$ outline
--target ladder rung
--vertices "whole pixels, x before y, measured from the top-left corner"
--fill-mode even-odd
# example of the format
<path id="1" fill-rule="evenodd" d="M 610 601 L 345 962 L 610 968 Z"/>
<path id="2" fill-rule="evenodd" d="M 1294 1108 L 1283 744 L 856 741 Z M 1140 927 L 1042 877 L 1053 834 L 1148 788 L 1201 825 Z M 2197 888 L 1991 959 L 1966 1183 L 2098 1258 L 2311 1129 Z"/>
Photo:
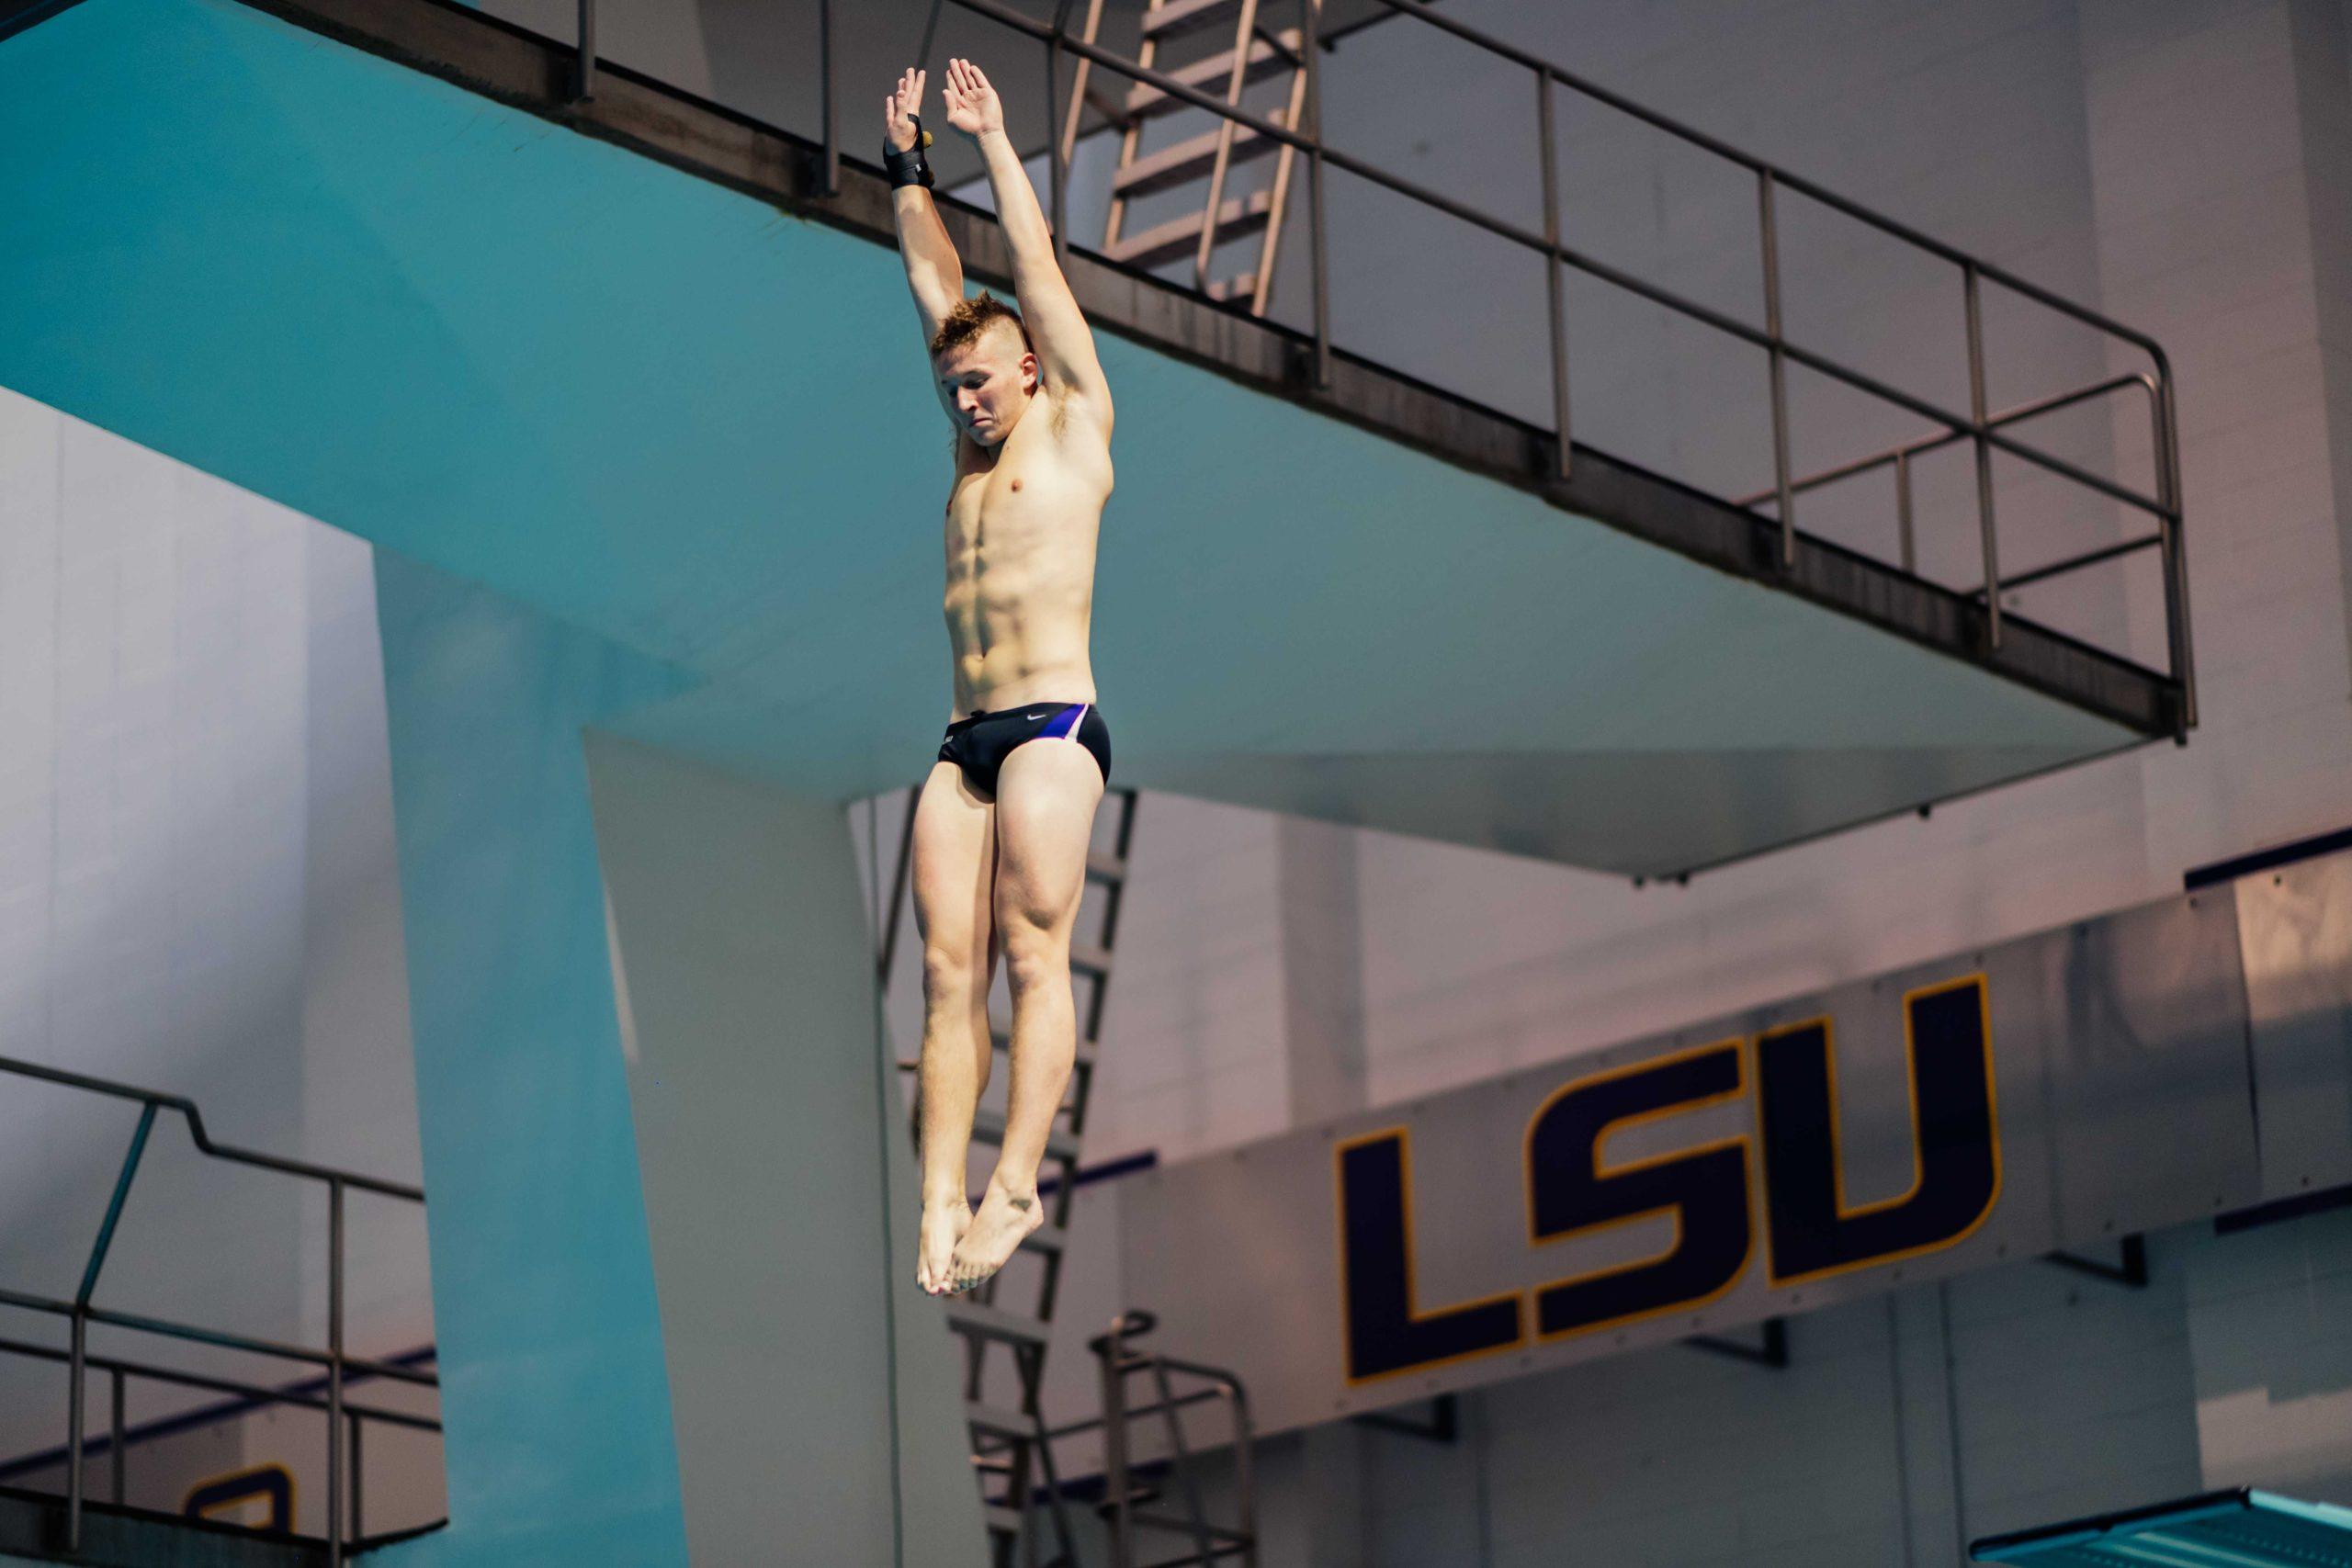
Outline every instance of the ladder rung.
<path id="1" fill-rule="evenodd" d="M 1238 17 L 1241 0 L 1168 0 L 1147 10 L 1142 22 L 1142 36 L 1164 41 Z"/>
<path id="2" fill-rule="evenodd" d="M 975 1114 L 971 1136 L 976 1141 L 1001 1146 L 1006 1130 L 1006 1117 L 1000 1112 L 982 1111 Z M 1065 1133 L 1048 1132 L 1046 1157 L 1073 1164 L 1079 1157 L 1080 1146 L 1077 1139 Z"/>
<path id="3" fill-rule="evenodd" d="M 1094 946 L 1074 944 L 1070 953 L 1070 963 L 1072 971 L 1100 976 L 1108 976 L 1113 955 L 1107 949 Z"/>
<path id="4" fill-rule="evenodd" d="M 1038 1436 L 1039 1424 L 1036 1418 L 1018 1411 L 972 1402 L 966 1404 L 967 1423 L 976 1429 L 1000 1436 L 1033 1440 Z"/>
<path id="5" fill-rule="evenodd" d="M 1127 869 L 1125 862 L 1109 852 L 1092 852 L 1088 858 L 1086 874 L 1097 882 L 1118 883 L 1125 880 Z"/>
<path id="6" fill-rule="evenodd" d="M 1108 253 L 1113 260 L 1148 269 L 1193 254 L 1197 248 L 1205 213 L 1196 211 L 1155 226 L 1113 245 Z M 1221 204 L 1217 226 L 1218 240 L 1240 238 L 1265 228 L 1272 209 L 1272 191 L 1261 189 L 1244 197 L 1229 198 Z M 1077 950 L 1072 951 L 1073 967 L 1079 967 Z"/>
<path id="7" fill-rule="evenodd" d="M 983 1515 L 988 1529 L 999 1533 L 1018 1536 L 1023 1528 L 1023 1515 L 1021 1510 L 1003 1505 L 986 1505 L 983 1508 Z"/>
<path id="8" fill-rule="evenodd" d="M 1207 290 L 1209 298 L 1215 300 L 1247 299 L 1254 298 L 1257 280 L 1256 273 L 1252 272 L 1229 279 L 1212 282 Z"/>
<path id="9" fill-rule="evenodd" d="M 978 1337 L 1020 1346 L 1046 1346 L 1049 1337 L 1049 1327 L 1037 1320 L 975 1302 L 951 1302 L 945 1312 L 952 1330 Z"/>
<path id="10" fill-rule="evenodd" d="M 1295 28 L 1279 32 L 1280 47 L 1263 38 L 1251 40 L 1244 71 L 1244 83 L 1257 83 L 1290 69 L 1300 45 L 1300 34 Z M 1227 50 L 1190 63 L 1166 74 L 1182 85 L 1208 94 L 1226 86 L 1233 73 L 1234 51 Z M 1143 82 L 1129 91 L 1125 107 L 1131 117 L 1148 117 L 1195 107 L 1151 84 Z"/>
<path id="11" fill-rule="evenodd" d="M 1140 197 L 1206 177 L 1212 170 L 1220 130 L 1213 130 L 1138 159 L 1115 172 L 1114 193 L 1124 199 Z M 1278 151 L 1283 144 L 1249 127 L 1237 125 L 1233 130 L 1227 166 L 1237 165 Z M 1281 125 L 1283 114 L 1279 109 L 1267 117 Z"/>

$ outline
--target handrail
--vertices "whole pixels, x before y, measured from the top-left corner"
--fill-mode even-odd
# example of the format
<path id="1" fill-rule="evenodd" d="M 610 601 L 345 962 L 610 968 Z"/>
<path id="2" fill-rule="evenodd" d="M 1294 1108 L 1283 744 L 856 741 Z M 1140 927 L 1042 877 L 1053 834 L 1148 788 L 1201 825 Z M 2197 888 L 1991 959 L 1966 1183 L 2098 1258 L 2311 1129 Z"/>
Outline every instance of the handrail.
<path id="1" fill-rule="evenodd" d="M 1258 1562 L 1252 1427 L 1246 1392 L 1238 1377 L 1231 1371 L 1133 1348 L 1132 1340 L 1158 1327 L 1154 1313 L 1130 1308 L 1114 1317 L 1106 1333 L 1089 1339 L 1089 1348 L 1097 1357 L 1102 1414 L 1099 1421 L 1057 1431 L 1077 1431 L 1100 1424 L 1103 1432 L 1105 1496 L 1102 1506 L 1111 1530 L 1113 1568 L 1136 1568 L 1136 1525 L 1190 1534 L 1194 1550 L 1191 1555 L 1163 1559 L 1152 1568 L 1211 1564 L 1231 1555 L 1248 1568 Z M 1241 1521 L 1238 1527 L 1210 1522 L 1178 1412 L 1186 1405 L 1215 1400 L 1231 1406 L 1235 1495 Z M 1183 1495 L 1187 1513 L 1182 1518 L 1136 1509 L 1128 1429 L 1129 1420 L 1152 1414 L 1164 1417 L 1173 1475 Z M 1139 1371 L 1151 1374 L 1158 1399 L 1138 1407 L 1127 1404 L 1126 1378 Z M 1172 1388 L 1170 1373 L 1200 1378 L 1210 1386 L 1180 1395 Z"/>
<path id="2" fill-rule="evenodd" d="M 206 1132 L 199 1108 L 185 1097 L 119 1084 L 14 1058 L 0 1056 L 0 1071 L 180 1111 L 186 1118 L 198 1150 L 214 1157 L 322 1181 L 339 1181 L 348 1188 L 423 1203 L 425 1196 L 422 1188 L 215 1143 Z"/>
<path id="3" fill-rule="evenodd" d="M 1773 458 L 1781 570 L 1793 566 L 1796 550 L 1795 497 L 1808 489 L 1790 470 L 1786 366 L 1791 362 L 1939 425 L 1946 440 L 1974 445 L 1985 640 L 1995 649 L 2002 643 L 2001 589 L 2049 575 L 2047 570 L 2005 578 L 1999 570 L 1991 459 L 1996 450 L 2157 519 L 2156 546 L 2164 553 L 2169 676 L 2182 694 L 2177 739 L 2196 722 L 2196 687 L 2188 622 L 2176 407 L 2170 362 L 2154 338 L 2021 276 L 1510 44 L 1455 17 L 1405 0 L 1381 0 L 1391 13 L 1411 17 L 1536 74 L 1545 231 L 1538 234 L 1323 143 L 1316 0 L 1303 0 L 1306 107 L 1299 129 L 1275 122 L 1071 33 L 1067 5 L 1040 22 L 998 0 L 953 0 L 957 6 L 1046 45 L 1048 94 L 1059 97 L 1059 61 L 1066 52 L 1307 155 L 1315 384 L 1328 389 L 1331 364 L 1327 247 L 1323 232 L 1322 171 L 1327 164 L 1545 256 L 1557 472 L 1566 478 L 1573 458 L 1558 268 L 1566 265 L 1767 352 L 1773 428 Z M 1736 164 L 1756 176 L 1766 319 L 1760 329 L 1579 252 L 1561 240 L 1553 141 L 1555 85 L 1573 91 Z M 1789 341 L 1781 325 L 1776 192 L 1795 192 L 1960 269 L 1971 395 L 1967 412 L 1949 410 Z M 2151 362 L 2154 493 L 2125 486 L 2014 437 L 1987 412 L 1982 291 L 1988 281 L 2144 353 Z M 1059 213 L 1071 150 L 1066 137 L 1048 135 L 1047 156 Z M 831 28 L 820 39 L 826 103 L 833 102 Z M 827 118 L 823 166 L 838 165 L 838 131 Z M 1047 126 L 1058 125 L 1058 102 L 1047 105 Z M 2059 395 L 2062 401 L 2095 395 L 2086 389 Z"/>
<path id="4" fill-rule="evenodd" d="M 89 1356 L 86 1333 L 92 1323 L 325 1367 L 327 1423 L 326 1534 L 331 1568 L 339 1568 L 345 1558 L 345 1460 L 347 1442 L 355 1454 L 363 1420 L 387 1418 L 372 1406 L 348 1406 L 343 1395 L 347 1371 L 438 1388 L 438 1376 L 393 1362 L 349 1355 L 344 1344 L 345 1195 L 354 1189 L 423 1205 L 425 1194 L 418 1187 L 216 1143 L 207 1134 L 199 1110 L 191 1100 L 0 1055 L 0 1072 L 141 1104 L 141 1112 L 74 1299 L 69 1302 L 0 1288 L 0 1304 L 66 1316 L 70 1324 L 67 1464 L 67 1550 L 80 1550 L 85 1493 L 86 1371 L 96 1364 L 113 1375 L 114 1465 L 118 1502 L 122 1483 L 123 1382 L 134 1365 Z M 159 1110 L 175 1110 L 185 1118 L 195 1147 L 208 1157 L 325 1183 L 329 1192 L 329 1344 L 322 1349 L 96 1307 L 92 1300 Z M 311 1400 L 249 1388 L 248 1393 L 301 1405 Z M 0 1340 L 0 1351 L 24 1352 L 14 1343 Z"/>

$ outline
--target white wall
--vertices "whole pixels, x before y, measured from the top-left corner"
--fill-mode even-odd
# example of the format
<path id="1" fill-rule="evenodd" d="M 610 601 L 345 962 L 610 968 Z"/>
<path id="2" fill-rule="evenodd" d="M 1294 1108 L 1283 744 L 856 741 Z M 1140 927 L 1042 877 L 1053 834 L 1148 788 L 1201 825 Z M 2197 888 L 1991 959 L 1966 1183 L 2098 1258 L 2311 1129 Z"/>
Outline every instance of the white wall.
<path id="1" fill-rule="evenodd" d="M 0 395 L 0 1054 L 195 1099 L 215 1140 L 413 1182 L 419 1170 L 370 556 L 366 545 L 11 393 Z M 327 1287 L 324 1193 L 197 1156 L 181 1122 L 159 1121 L 96 1301 L 256 1336 L 324 1344 Z M 137 1117 L 135 1108 L 0 1075 L 0 1285 L 52 1298 L 72 1295 Z M 371 1355 L 407 1351 L 433 1339 L 422 1222 L 405 1205 L 351 1198 L 350 1342 Z M 0 1461 L 62 1444 L 66 1419 L 62 1370 L 0 1355 Z M 310 1370 L 96 1329 L 91 1348 L 276 1385 L 306 1378 Z M 186 1472 L 133 1453 L 133 1500 L 175 1508 Z M 62 1347 L 62 1319 L 0 1308 L 0 1336 Z M 324 1440 L 314 1421 L 289 1417 L 286 1436 L 246 1445 L 254 1461 Z M 432 1486 L 397 1508 L 379 1488 L 376 1526 L 423 1522 L 439 1512 Z M 214 1400 L 132 1385 L 131 1422 Z"/>

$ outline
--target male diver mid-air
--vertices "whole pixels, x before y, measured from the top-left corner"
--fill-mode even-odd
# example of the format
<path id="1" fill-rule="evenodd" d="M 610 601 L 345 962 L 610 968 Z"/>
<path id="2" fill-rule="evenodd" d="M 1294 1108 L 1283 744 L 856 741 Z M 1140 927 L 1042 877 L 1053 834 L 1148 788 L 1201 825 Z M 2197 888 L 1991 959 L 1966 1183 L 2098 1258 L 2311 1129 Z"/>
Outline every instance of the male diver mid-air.
<path id="1" fill-rule="evenodd" d="M 886 156 L 903 262 L 928 346 L 934 389 L 954 426 L 953 479 L 945 509 L 945 618 L 952 661 L 952 717 L 914 811 L 911 876 L 923 953 L 924 1019 L 918 1099 L 922 1199 L 917 1280 L 933 1294 L 965 1291 L 991 1276 L 1043 1222 L 1037 1172 L 1073 1066 L 1077 1029 L 1069 958 L 1096 807 L 1106 786 L 1112 755 L 1088 657 L 1092 582 L 1101 512 L 1112 488 L 1112 403 L 1089 326 L 1057 265 L 1046 220 L 1005 127 L 1001 97 L 974 64 L 951 59 L 943 92 L 949 125 L 978 143 L 1011 255 L 1018 313 L 985 292 L 966 299 L 960 262 L 933 205 L 919 115 L 926 73 L 909 69 L 886 102 Z M 967 1159 L 976 1106 L 992 1066 L 988 994 L 998 954 L 1005 961 L 1012 1005 L 1008 1116 L 997 1163 L 977 1211 L 967 1196 Z"/>

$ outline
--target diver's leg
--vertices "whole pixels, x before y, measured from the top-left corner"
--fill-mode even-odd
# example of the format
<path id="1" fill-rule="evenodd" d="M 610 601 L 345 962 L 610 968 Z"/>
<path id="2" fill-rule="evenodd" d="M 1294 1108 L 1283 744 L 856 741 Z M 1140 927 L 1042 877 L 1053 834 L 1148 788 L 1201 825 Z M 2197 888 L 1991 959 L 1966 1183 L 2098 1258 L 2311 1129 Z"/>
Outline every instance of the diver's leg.
<path id="1" fill-rule="evenodd" d="M 1105 788 L 1102 774 L 1092 754 L 1065 739 L 1040 738 L 1018 746 L 1006 757 L 999 775 L 996 809 L 997 873 L 993 916 L 1013 998 L 1007 1129 L 997 1166 L 978 1210 L 954 1253 L 950 1289 L 967 1290 L 995 1271 L 1044 1220 L 1036 1190 L 1038 1168 L 1071 1073 L 1077 1035 L 1069 953 L 1081 896 L 1094 812 Z"/>
<path id="2" fill-rule="evenodd" d="M 993 959 L 991 886 L 996 859 L 992 801 L 974 789 L 955 763 L 936 761 L 915 806 L 911 879 L 922 953 L 925 1012 L 918 1080 L 918 1111 L 922 1204 L 917 1281 L 929 1292 L 944 1291 L 952 1251 L 969 1224 L 967 1166 L 970 1124 L 992 1062 L 986 1008 Z"/>

